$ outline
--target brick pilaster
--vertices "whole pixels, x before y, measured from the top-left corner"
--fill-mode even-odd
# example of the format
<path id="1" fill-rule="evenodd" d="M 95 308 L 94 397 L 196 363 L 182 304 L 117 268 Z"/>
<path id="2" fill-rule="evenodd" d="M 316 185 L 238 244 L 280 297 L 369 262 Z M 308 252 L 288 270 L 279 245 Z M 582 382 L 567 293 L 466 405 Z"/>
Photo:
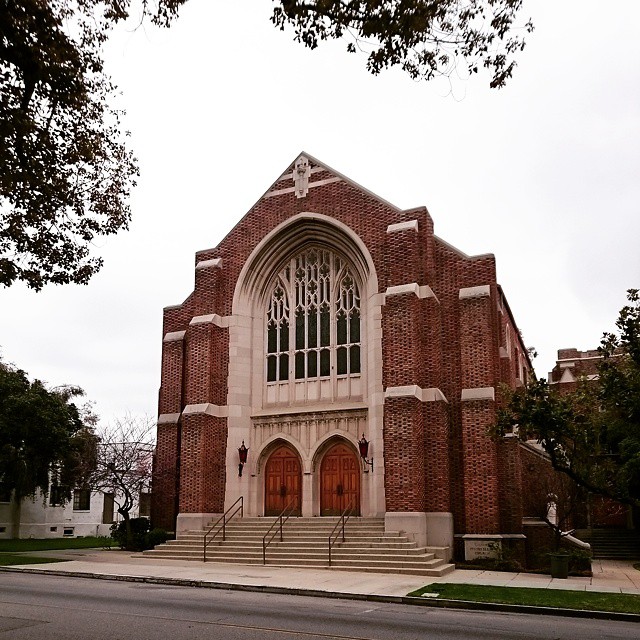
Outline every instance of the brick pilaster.
<path id="1" fill-rule="evenodd" d="M 227 441 L 227 419 L 202 413 L 194 414 L 185 413 L 182 418 L 179 513 L 220 513 L 224 511 L 225 471 L 225 456 Z"/>
<path id="2" fill-rule="evenodd" d="M 488 430 L 495 420 L 495 369 L 497 354 L 492 320 L 493 316 L 491 289 L 488 285 L 459 290 L 460 322 L 460 352 L 462 379 L 461 425 L 463 453 L 464 501 L 466 533 L 500 533 L 499 488 L 497 446 L 488 435 Z"/>
<path id="3" fill-rule="evenodd" d="M 151 520 L 153 526 L 163 528 L 169 531 L 174 531 L 177 513 L 177 509 L 179 454 L 179 425 L 175 422 L 158 423 L 156 449 L 154 458 L 152 488 Z"/>
<path id="4" fill-rule="evenodd" d="M 421 512 L 425 510 L 425 467 L 424 444 L 424 427 L 422 403 L 417 397 L 397 397 L 385 399 L 383 438 L 384 436 L 386 511 Z"/>

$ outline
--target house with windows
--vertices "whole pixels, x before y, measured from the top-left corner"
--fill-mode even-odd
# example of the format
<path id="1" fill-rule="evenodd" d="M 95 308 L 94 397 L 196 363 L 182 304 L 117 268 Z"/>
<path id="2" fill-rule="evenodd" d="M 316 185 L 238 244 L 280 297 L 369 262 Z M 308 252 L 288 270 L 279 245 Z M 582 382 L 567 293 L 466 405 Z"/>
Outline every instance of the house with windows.
<path id="1" fill-rule="evenodd" d="M 65 488 L 52 486 L 48 496 L 44 496 L 40 493 L 30 498 L 25 498 L 18 504 L 9 493 L 0 496 L 0 538 L 47 538 L 109 535 L 109 528 L 114 520 L 114 508 L 113 495 L 87 489 L 76 489 L 70 492 Z"/>
<path id="2" fill-rule="evenodd" d="M 109 536 L 111 525 L 121 519 L 112 493 L 80 488 L 71 490 L 67 487 L 52 485 L 48 497 L 39 493 L 32 497 L 21 500 L 19 504 L 12 497 L 10 492 L 0 492 L 0 539 L 9 538 L 34 538 L 38 539 L 66 537 Z M 144 492 L 140 497 L 134 516 L 150 516 L 150 493 Z"/>
<path id="3" fill-rule="evenodd" d="M 520 447 L 514 438 L 495 443 L 487 434 L 500 402 L 500 383 L 515 387 L 525 382 L 532 365 L 496 273 L 496 261 L 492 254 L 469 256 L 434 234 L 434 223 L 425 206 L 402 210 L 306 153 L 300 153 L 218 246 L 195 254 L 193 291 L 182 303 L 163 309 L 162 366 L 152 504 L 152 524 L 180 532 L 202 527 L 243 497 L 245 516 L 272 517 L 288 508 L 297 516 L 319 519 L 348 511 L 362 518 L 383 518 L 386 531 L 402 531 L 420 544 L 471 557 L 491 541 L 523 540 L 523 471 Z"/>

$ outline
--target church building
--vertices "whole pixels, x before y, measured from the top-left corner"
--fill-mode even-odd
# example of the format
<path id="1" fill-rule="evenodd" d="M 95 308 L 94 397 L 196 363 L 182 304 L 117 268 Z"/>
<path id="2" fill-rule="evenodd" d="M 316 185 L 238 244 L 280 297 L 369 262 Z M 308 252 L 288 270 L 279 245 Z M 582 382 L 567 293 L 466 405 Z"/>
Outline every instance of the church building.
<path id="1" fill-rule="evenodd" d="M 153 525 L 179 531 L 200 528 L 243 496 L 245 516 L 276 516 L 287 508 L 297 515 L 320 518 L 349 511 L 364 518 L 383 517 L 388 531 L 404 531 L 419 544 L 448 548 L 448 555 L 471 555 L 490 540 L 523 539 L 522 472 L 521 452 L 515 438 L 495 442 L 486 434 L 496 417 L 501 382 L 513 387 L 524 384 L 532 366 L 497 277 L 493 254 L 469 256 L 435 235 L 433 222 L 427 208 L 399 209 L 304 152 L 297 157 L 218 246 L 195 254 L 195 288 L 183 303 L 164 308 L 161 381 L 152 511 Z"/>

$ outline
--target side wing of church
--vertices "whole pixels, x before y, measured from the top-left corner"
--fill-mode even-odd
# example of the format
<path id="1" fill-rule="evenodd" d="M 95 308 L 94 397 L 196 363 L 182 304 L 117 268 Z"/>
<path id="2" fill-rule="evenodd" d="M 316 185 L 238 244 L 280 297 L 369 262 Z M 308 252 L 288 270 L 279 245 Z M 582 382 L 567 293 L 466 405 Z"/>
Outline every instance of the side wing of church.
<path id="1" fill-rule="evenodd" d="M 531 365 L 497 278 L 494 255 L 468 256 L 434 235 L 433 222 L 426 208 L 400 210 L 303 152 L 217 247 L 196 253 L 194 292 L 180 305 L 164 308 L 161 381 L 152 516 L 155 525 L 178 531 L 200 528 L 243 496 L 246 516 L 274 516 L 287 507 L 302 516 L 340 515 L 347 508 L 364 517 L 384 517 L 386 530 L 408 532 L 418 544 L 446 548 L 450 558 L 455 546 L 494 539 L 522 538 L 522 465 L 516 440 L 491 441 L 486 432 L 495 419 L 500 382 L 514 387 L 524 382 Z M 240 464 L 238 449 L 247 446 L 246 464 Z"/>

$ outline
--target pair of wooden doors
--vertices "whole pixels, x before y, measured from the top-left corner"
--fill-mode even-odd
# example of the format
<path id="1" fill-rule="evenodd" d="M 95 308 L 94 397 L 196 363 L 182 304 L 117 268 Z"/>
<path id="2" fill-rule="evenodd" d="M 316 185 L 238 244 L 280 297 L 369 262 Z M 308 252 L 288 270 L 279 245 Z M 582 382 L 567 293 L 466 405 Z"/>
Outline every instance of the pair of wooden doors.
<path id="1" fill-rule="evenodd" d="M 354 515 L 359 515 L 360 505 L 360 467 L 358 457 L 347 445 L 340 443 L 331 447 L 324 456 L 320 468 L 320 516 L 340 515 L 350 504 Z M 301 515 L 302 492 L 301 487 L 301 466 L 297 454 L 288 445 L 282 445 L 268 459 L 265 471 L 265 516 L 279 515 L 289 505 L 293 506 L 293 515 Z"/>

